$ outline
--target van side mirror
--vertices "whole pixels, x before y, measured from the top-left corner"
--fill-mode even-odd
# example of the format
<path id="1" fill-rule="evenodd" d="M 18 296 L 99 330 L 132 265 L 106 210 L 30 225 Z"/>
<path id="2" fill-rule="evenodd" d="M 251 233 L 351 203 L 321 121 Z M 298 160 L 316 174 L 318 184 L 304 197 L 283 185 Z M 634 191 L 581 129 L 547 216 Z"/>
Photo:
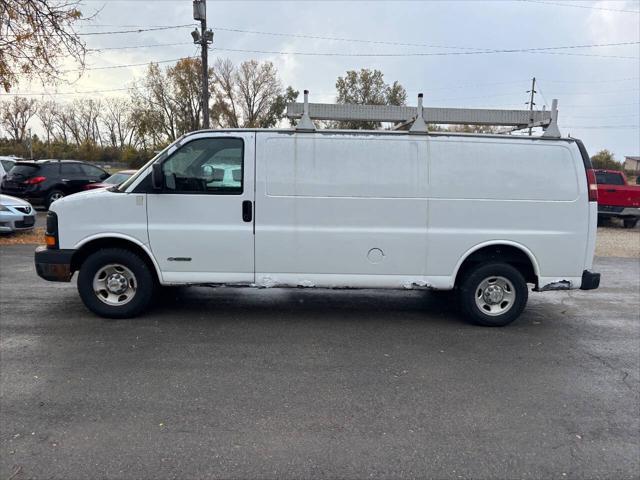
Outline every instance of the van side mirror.
<path id="1" fill-rule="evenodd" d="M 162 170 L 162 163 L 154 163 L 152 166 L 152 186 L 154 190 L 161 190 L 163 187 L 163 182 L 164 178 Z"/>

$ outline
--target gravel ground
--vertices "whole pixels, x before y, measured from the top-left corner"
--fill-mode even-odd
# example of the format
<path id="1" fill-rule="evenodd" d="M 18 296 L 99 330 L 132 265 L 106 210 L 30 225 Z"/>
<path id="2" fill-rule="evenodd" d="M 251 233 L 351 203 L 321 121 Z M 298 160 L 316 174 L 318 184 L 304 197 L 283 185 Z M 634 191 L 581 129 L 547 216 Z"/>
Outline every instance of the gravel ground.
<path id="1" fill-rule="evenodd" d="M 596 256 L 636 258 L 640 258 L 640 228 L 629 229 L 625 229 L 617 227 L 599 227 L 597 233 Z"/>

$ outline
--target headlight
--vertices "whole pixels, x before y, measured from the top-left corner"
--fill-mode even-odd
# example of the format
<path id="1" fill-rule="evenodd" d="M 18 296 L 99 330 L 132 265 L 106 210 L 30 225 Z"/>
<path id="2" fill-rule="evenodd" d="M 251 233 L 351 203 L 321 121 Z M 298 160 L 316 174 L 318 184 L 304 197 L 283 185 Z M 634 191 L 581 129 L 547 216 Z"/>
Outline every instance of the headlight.
<path id="1" fill-rule="evenodd" d="M 3 205 L 0 204 L 0 211 L 11 211 L 8 208 Z"/>

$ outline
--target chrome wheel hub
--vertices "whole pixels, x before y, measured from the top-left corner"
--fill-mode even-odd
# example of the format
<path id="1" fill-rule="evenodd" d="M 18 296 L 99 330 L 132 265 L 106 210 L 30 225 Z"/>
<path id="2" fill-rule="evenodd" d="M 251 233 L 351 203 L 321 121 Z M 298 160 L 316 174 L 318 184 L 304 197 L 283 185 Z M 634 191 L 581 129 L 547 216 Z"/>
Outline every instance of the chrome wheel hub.
<path id="1" fill-rule="evenodd" d="M 128 283 L 127 278 L 123 275 L 119 273 L 115 273 L 108 276 L 106 281 L 106 285 L 107 289 L 110 293 L 119 294 L 125 292 L 127 289 Z"/>
<path id="2" fill-rule="evenodd" d="M 93 280 L 93 290 L 97 297 L 104 303 L 111 306 L 120 306 L 126 304 L 134 298 L 137 290 L 137 279 L 131 270 L 124 266 L 119 264 L 109 264 L 99 269 L 96 273 Z"/>
<path id="3" fill-rule="evenodd" d="M 484 300 L 487 304 L 494 305 L 500 303 L 504 297 L 504 291 L 501 286 L 496 284 L 497 285 L 490 285 L 484 290 L 483 294 Z"/>
<path id="4" fill-rule="evenodd" d="M 495 276 L 486 278 L 480 282 L 477 288 L 475 298 L 476 304 L 481 311 L 486 314 L 492 316 L 502 315 L 511 309 L 515 302 L 516 296 L 515 290 L 513 285 L 507 278 L 500 276 Z"/>

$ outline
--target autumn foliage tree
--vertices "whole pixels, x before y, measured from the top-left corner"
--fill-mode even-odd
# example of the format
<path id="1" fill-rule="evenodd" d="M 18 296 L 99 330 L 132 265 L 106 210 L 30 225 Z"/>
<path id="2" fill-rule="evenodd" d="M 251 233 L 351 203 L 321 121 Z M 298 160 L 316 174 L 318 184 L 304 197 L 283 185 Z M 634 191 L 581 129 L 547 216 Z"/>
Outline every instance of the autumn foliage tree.
<path id="1" fill-rule="evenodd" d="M 8 93 L 20 78 L 38 77 L 44 83 L 55 83 L 63 79 L 64 72 L 61 68 L 61 61 L 72 59 L 83 69 L 86 50 L 84 43 L 74 30 L 74 26 L 82 17 L 79 7 L 80 0 L 0 0 L 0 85 Z"/>

